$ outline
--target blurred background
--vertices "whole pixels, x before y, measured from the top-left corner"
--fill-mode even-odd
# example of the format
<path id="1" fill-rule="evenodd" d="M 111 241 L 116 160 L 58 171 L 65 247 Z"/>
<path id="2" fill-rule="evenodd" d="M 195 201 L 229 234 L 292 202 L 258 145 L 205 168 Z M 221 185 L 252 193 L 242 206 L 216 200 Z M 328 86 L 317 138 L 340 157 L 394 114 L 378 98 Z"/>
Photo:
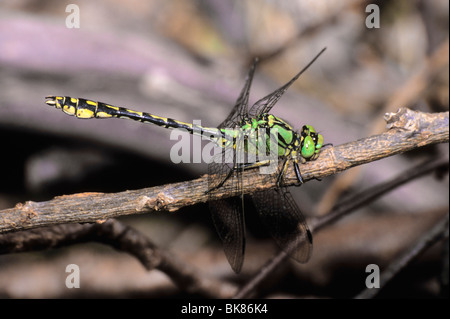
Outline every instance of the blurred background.
<path id="1" fill-rule="evenodd" d="M 2 168 L 0 182 L 0 209 L 14 207 L 18 202 L 51 200 L 54 196 L 82 192 L 117 192 L 194 179 L 207 172 L 207 165 L 195 163 L 174 164 L 170 159 L 170 150 L 176 141 L 170 140 L 170 131 L 159 127 L 123 120 L 78 120 L 46 105 L 43 98 L 48 95 L 83 97 L 188 122 L 199 119 L 205 126 L 216 126 L 226 118 L 241 90 L 251 61 L 256 57 L 260 58 L 250 94 L 250 104 L 270 93 L 288 81 L 323 48 L 328 49 L 289 90 L 271 111 L 297 128 L 310 123 L 324 136 L 325 142 L 338 145 L 385 131 L 384 113 L 406 107 L 427 112 L 448 112 L 449 98 L 448 29 L 449 2 L 444 0 L 370 1 L 380 9 L 379 28 L 368 28 L 366 7 L 370 2 L 354 0 L 337 1 L 275 0 L 234 1 L 202 0 L 97 1 L 3 0 L 0 4 L 0 130 Z M 313 257 L 308 265 L 293 264 L 289 274 L 279 279 L 267 297 L 350 297 L 365 288 L 365 265 L 376 262 L 382 268 L 448 212 L 448 174 L 439 180 L 430 174 L 401 187 L 316 235 Z M 166 275 L 156 270 L 148 272 L 132 257 L 98 244 L 83 244 L 50 251 L 4 255 L 0 256 L 0 296 L 11 298 L 47 298 L 81 296 L 113 297 L 161 297 L 184 296 Z M 119 219 L 143 232 L 161 247 L 170 250 L 209 275 L 243 281 L 273 255 L 276 248 L 252 215 L 248 216 L 248 246 L 242 275 L 234 276 L 225 258 L 210 218 L 207 204 L 184 208 L 175 214 L 160 213 Z M 448 144 L 426 148 L 374 162 L 319 181 L 312 181 L 291 190 L 304 214 L 309 217 L 323 214 L 345 196 L 395 177 L 404 170 L 430 158 L 448 156 Z M 384 297 L 435 297 L 439 295 L 440 248 L 436 245 L 384 290 Z M 76 292 L 64 288 L 65 264 L 78 263 L 82 272 L 82 288 Z M 71 2 L 79 6 L 80 28 L 68 28 L 66 8 Z"/>

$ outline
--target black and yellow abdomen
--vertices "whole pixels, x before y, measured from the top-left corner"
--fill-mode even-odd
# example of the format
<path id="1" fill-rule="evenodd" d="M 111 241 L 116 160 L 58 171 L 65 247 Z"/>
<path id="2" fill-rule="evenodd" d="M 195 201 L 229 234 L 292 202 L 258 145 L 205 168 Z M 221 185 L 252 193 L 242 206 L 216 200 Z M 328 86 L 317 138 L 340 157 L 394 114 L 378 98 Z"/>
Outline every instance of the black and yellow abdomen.
<path id="1" fill-rule="evenodd" d="M 165 128 L 178 129 L 182 129 L 187 131 L 191 134 L 210 136 L 212 140 L 218 139 L 224 137 L 224 133 L 216 128 L 203 127 L 203 126 L 187 123 L 169 118 L 154 115 L 144 112 L 136 111 L 126 108 L 116 106 L 101 102 L 81 98 L 77 98 L 57 96 L 47 96 L 46 104 L 53 106 L 67 114 L 81 119 L 100 118 L 124 118 L 146 123 L 154 124 Z"/>

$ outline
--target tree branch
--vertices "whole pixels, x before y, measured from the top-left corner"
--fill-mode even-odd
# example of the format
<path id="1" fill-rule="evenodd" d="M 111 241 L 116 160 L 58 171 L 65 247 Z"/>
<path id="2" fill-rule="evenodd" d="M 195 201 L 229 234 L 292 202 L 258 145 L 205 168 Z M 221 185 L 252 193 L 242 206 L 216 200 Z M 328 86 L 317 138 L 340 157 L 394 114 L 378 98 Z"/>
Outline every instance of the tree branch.
<path id="1" fill-rule="evenodd" d="M 448 167 L 448 158 L 431 160 L 427 163 L 422 163 L 400 173 L 389 181 L 383 182 L 370 188 L 357 193 L 353 194 L 340 202 L 336 205 L 327 213 L 320 217 L 317 217 L 309 221 L 310 229 L 315 233 L 320 230 L 359 208 L 375 200 L 399 186 L 431 172 Z M 262 285 L 264 281 L 268 279 L 273 272 L 290 258 L 286 252 L 281 250 L 263 265 L 259 271 L 248 281 L 242 286 L 238 292 L 233 298 L 237 299 L 248 298 L 253 298 L 257 297 L 258 288 Z"/>
<path id="2" fill-rule="evenodd" d="M 125 252 L 136 257 L 147 270 L 158 269 L 167 274 L 178 287 L 191 293 L 197 293 L 210 298 L 229 298 L 237 291 L 237 287 L 232 284 L 208 276 L 195 267 L 181 260 L 174 255 L 160 248 L 139 231 L 114 219 L 110 219 L 104 223 L 86 224 L 72 224 L 58 225 L 39 229 L 0 235 L 0 254 L 33 251 L 63 247 L 77 243 L 96 242 L 108 245 L 119 251 Z"/>
<path id="3" fill-rule="evenodd" d="M 0 211 L 0 234 L 8 232 L 66 223 L 77 223 L 96 222 L 120 216 L 153 212 L 162 210 L 172 212 L 186 206 L 208 201 L 208 194 L 204 194 L 208 187 L 207 175 L 198 179 L 155 187 L 109 194 L 99 193 L 84 193 L 60 196 L 45 202 L 35 202 L 29 201 L 24 204 L 19 203 L 13 208 Z M 356 166 L 421 147 L 432 144 L 449 142 L 449 112 L 441 113 L 426 113 L 414 111 L 402 107 L 397 113 L 386 113 L 385 118 L 388 124 L 388 131 L 383 133 L 334 147 L 326 148 L 322 151 L 318 160 L 307 163 L 301 166 L 302 176 L 305 181 L 317 178 L 322 178 Z M 243 189 L 244 194 L 275 187 L 275 183 L 263 183 L 265 177 L 256 170 L 249 170 L 244 173 Z M 213 199 L 221 199 L 231 196 L 229 183 L 225 183 L 214 195 Z M 294 170 L 289 170 L 285 179 L 286 185 L 293 185 L 297 181 Z"/>

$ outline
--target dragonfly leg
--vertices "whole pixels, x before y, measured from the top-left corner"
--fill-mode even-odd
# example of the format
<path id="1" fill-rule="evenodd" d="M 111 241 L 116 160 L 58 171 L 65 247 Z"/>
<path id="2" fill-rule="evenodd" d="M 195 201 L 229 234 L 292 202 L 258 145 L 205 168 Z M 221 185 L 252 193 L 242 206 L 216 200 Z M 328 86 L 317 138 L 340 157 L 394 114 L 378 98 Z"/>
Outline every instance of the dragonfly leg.
<path id="1" fill-rule="evenodd" d="M 260 161 L 253 163 L 247 163 L 241 164 L 241 166 L 244 170 L 249 169 L 257 168 L 262 166 L 266 166 L 270 165 L 270 160 L 263 160 L 265 161 Z"/>
<path id="2" fill-rule="evenodd" d="M 298 183 L 293 186 L 301 186 L 304 182 L 304 181 L 301 175 L 298 163 L 295 160 L 294 165 L 295 171 L 298 181 Z M 322 181 L 322 179 L 314 177 L 313 178 L 318 181 Z"/>
<path id="3" fill-rule="evenodd" d="M 286 158 L 284 161 L 282 169 L 279 175 L 278 174 L 277 183 L 277 187 L 281 187 L 282 185 L 282 181 L 286 173 L 288 164 L 289 162 L 289 158 Z"/>
<path id="4" fill-rule="evenodd" d="M 299 166 L 297 161 L 294 161 L 294 167 L 296 175 L 298 181 L 299 182 L 294 185 L 296 186 L 301 186 L 304 182 L 304 181 L 301 175 Z"/>

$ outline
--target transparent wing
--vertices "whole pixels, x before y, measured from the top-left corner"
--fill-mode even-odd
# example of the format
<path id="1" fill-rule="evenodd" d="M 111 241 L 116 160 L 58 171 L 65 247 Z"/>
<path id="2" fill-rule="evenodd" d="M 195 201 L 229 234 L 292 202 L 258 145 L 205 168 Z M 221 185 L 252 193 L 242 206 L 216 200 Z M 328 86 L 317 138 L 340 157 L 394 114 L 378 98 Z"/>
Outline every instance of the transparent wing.
<path id="1" fill-rule="evenodd" d="M 255 59 L 249 71 L 243 88 L 232 110 L 228 116 L 219 126 L 219 128 L 233 128 L 240 123 L 242 118 L 248 116 L 248 105 L 249 93 L 251 86 L 256 66 L 258 62 L 258 59 Z"/>
<path id="2" fill-rule="evenodd" d="M 243 263 L 245 251 L 245 230 L 243 216 L 241 208 L 241 202 L 239 197 L 233 197 L 217 201 L 210 201 L 209 204 L 212 215 L 213 222 L 217 232 L 223 244 L 223 248 L 228 261 L 235 273 L 240 273 Z"/>
<path id="3" fill-rule="evenodd" d="M 299 78 L 301 74 L 305 72 L 315 61 L 325 50 L 327 48 L 323 48 L 313 59 L 313 60 L 291 79 L 291 80 L 281 87 L 263 98 L 259 100 L 250 108 L 249 113 L 249 117 L 256 117 L 263 113 L 269 113 L 270 111 L 290 86 Z"/>
<path id="4" fill-rule="evenodd" d="M 234 272 L 239 273 L 243 264 L 245 249 L 245 228 L 243 208 L 242 179 L 239 175 L 240 171 L 233 169 L 234 165 L 233 152 L 229 150 L 217 155 L 208 166 L 208 185 L 210 197 L 219 190 L 229 192 L 232 197 L 220 200 L 210 200 L 209 203 L 212 219 L 218 234 L 223 244 L 223 248 L 226 256 Z M 225 163 L 216 163 L 219 156 Z M 221 157 L 225 154 L 225 158 Z"/>
<path id="5" fill-rule="evenodd" d="M 219 236 L 223 243 L 223 248 L 226 256 L 233 270 L 239 274 L 243 264 L 245 249 L 245 229 L 241 171 L 236 164 L 236 157 L 237 149 L 241 147 L 236 145 L 236 151 L 232 148 L 224 149 L 222 153 L 217 155 L 208 166 L 208 185 L 210 198 L 218 189 L 224 187 L 233 197 L 221 200 L 210 200 L 209 204 L 214 225 Z M 236 102 L 234 107 L 228 116 L 219 126 L 219 128 L 234 128 L 238 127 L 243 117 L 248 116 L 248 105 L 249 93 L 257 62 L 256 58 L 249 71 L 243 88 Z"/>
<path id="6" fill-rule="evenodd" d="M 300 210 L 294 200 L 290 192 L 284 187 L 272 189 L 259 192 L 252 194 L 253 201 L 259 213 L 260 218 L 270 234 L 274 239 L 278 246 L 290 256 L 299 262 L 304 263 L 308 261 L 312 253 L 312 235 Z"/>

